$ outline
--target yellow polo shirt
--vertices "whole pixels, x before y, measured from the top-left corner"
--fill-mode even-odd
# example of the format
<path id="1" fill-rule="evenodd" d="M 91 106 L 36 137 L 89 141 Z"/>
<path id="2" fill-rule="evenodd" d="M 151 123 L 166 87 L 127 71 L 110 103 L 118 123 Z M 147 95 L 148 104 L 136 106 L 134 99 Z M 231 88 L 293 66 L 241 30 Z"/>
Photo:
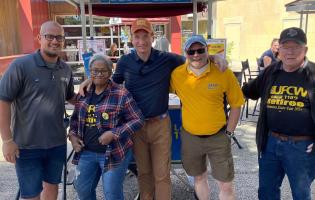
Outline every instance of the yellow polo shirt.
<path id="1" fill-rule="evenodd" d="M 242 106 L 244 102 L 242 91 L 238 82 L 232 71 L 228 69 L 224 72 L 220 72 L 212 62 L 200 76 L 196 76 L 188 67 L 188 62 L 178 67 L 172 72 L 171 79 L 171 87 L 179 97 L 182 103 L 182 119 L 183 127 L 189 132 L 196 135 L 210 135 L 218 132 L 226 123 L 226 118 L 224 110 L 223 97 L 224 99 L 224 92 L 227 96 L 227 101 L 232 108 L 237 108 Z"/>

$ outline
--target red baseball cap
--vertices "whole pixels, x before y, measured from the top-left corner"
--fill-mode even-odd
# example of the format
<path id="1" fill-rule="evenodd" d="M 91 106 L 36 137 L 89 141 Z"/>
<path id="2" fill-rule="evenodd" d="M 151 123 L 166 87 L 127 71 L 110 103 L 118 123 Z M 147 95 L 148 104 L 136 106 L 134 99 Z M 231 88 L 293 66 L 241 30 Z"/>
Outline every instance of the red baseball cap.
<path id="1" fill-rule="evenodd" d="M 131 32 L 134 33 L 139 30 L 143 30 L 149 33 L 153 33 L 153 29 L 151 24 L 147 19 L 143 18 L 139 18 L 135 20 L 132 24 L 131 28 Z"/>

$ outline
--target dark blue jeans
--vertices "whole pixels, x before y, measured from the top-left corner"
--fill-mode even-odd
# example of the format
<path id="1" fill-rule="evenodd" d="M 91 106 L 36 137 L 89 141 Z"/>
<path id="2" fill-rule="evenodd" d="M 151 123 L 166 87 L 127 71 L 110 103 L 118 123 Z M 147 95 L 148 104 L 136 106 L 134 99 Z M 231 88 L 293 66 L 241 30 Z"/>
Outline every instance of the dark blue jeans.
<path id="1" fill-rule="evenodd" d="M 130 150 L 125 154 L 125 159 L 121 162 L 119 166 L 115 168 L 105 172 L 103 170 L 105 159 L 105 155 L 102 153 L 97 153 L 89 151 L 84 151 L 81 153 L 78 165 L 76 167 L 76 177 L 74 181 L 74 185 L 77 192 L 79 200 L 96 200 L 96 192 L 95 190 L 98 184 L 100 177 L 102 177 L 103 187 L 104 196 L 106 200 L 124 200 L 123 189 L 123 183 L 128 165 L 132 158 L 132 151 Z"/>
<path id="2" fill-rule="evenodd" d="M 258 196 L 260 200 L 280 200 L 280 189 L 284 176 L 287 175 L 291 187 L 292 195 L 294 200 L 311 200 L 311 191 L 310 187 L 315 177 L 315 151 L 308 153 L 306 152 L 308 145 L 314 143 L 314 141 L 283 141 L 270 135 L 269 136 L 266 148 L 259 159 L 259 183 Z"/>

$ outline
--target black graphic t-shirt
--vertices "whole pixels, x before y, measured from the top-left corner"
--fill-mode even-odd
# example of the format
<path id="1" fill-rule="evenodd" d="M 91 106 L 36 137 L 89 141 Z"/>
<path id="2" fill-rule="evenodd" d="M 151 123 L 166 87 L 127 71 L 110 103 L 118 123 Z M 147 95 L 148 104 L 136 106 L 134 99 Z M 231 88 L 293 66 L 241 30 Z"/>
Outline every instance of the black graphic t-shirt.
<path id="1" fill-rule="evenodd" d="M 103 97 L 103 93 L 102 93 L 98 95 L 94 92 L 91 98 L 88 106 L 87 115 L 85 121 L 85 131 L 83 139 L 85 146 L 84 148 L 87 150 L 99 153 L 105 153 L 106 151 L 106 145 L 103 145 L 99 143 L 98 139 L 101 135 L 101 134 L 96 126 L 96 116 L 95 112 L 97 103 L 101 101 Z"/>
<path id="2" fill-rule="evenodd" d="M 315 135 L 315 125 L 312 120 L 311 113 L 310 102 L 307 90 L 308 86 L 307 84 L 305 70 L 302 68 L 294 72 L 286 72 L 282 70 L 271 88 L 268 100 L 267 101 L 267 120 L 269 129 L 272 131 L 288 135 L 296 136 L 301 135 Z"/>

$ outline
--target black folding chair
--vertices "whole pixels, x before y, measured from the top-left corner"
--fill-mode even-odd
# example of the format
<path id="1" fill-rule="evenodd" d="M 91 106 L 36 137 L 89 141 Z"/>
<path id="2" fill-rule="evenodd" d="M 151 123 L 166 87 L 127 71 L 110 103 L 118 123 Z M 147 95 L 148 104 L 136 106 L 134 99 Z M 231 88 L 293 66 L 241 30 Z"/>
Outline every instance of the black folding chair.
<path id="1" fill-rule="evenodd" d="M 242 66 L 242 70 L 241 72 L 243 76 L 243 80 L 242 85 L 249 82 L 249 81 L 254 79 L 259 75 L 259 71 L 253 71 L 250 69 L 248 59 L 245 59 L 247 60 L 241 62 Z M 257 108 L 257 107 L 259 100 L 256 100 L 255 103 L 252 113 L 249 113 L 249 98 L 248 100 L 246 97 L 244 106 L 242 107 L 241 116 L 241 120 L 243 120 L 244 111 L 245 109 L 245 118 L 248 118 L 248 116 L 259 116 L 256 114 Z"/>

